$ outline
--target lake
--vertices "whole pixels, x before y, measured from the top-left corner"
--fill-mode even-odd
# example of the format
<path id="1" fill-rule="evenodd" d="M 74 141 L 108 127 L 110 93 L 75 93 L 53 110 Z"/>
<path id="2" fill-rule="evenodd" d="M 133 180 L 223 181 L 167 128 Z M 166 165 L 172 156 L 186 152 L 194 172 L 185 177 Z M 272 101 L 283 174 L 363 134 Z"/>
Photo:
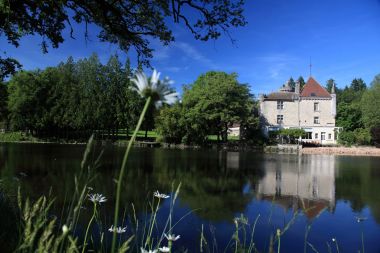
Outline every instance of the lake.
<path id="1" fill-rule="evenodd" d="M 365 252 L 380 252 L 380 157 L 357 157 L 351 156 L 264 154 L 251 151 L 231 152 L 205 149 L 193 150 L 183 150 L 152 148 L 134 148 L 128 166 L 125 186 L 123 187 L 122 204 L 126 209 L 125 223 L 129 228 L 133 227 L 129 218 L 133 216 L 132 203 L 138 217 L 143 221 L 154 191 L 170 194 L 172 187 L 182 183 L 178 199 L 174 208 L 173 223 L 179 222 L 174 228 L 174 233 L 182 236 L 175 244 L 175 249 L 181 252 L 186 248 L 191 252 L 200 252 L 200 237 L 202 229 L 208 243 L 204 245 L 204 252 L 231 252 L 234 245 L 231 239 L 235 229 L 234 218 L 244 215 L 250 224 L 257 222 L 253 236 L 256 248 L 261 252 L 267 252 L 270 244 L 270 236 L 275 234 L 277 229 L 286 230 L 281 239 L 281 252 L 330 252 L 336 252 L 336 241 L 341 252 L 362 252 L 362 237 L 364 242 Z M 19 185 L 25 196 L 35 199 L 44 194 L 55 196 L 52 213 L 60 218 L 74 188 L 74 173 L 79 169 L 85 146 L 79 145 L 37 144 L 4 144 L 0 145 L 0 185 L 3 191 L 12 196 Z M 95 163 L 102 149 L 103 153 L 95 169 L 97 175 L 90 184 L 94 191 L 105 195 L 109 200 L 100 207 L 104 225 L 93 229 L 94 236 L 104 230 L 108 239 L 107 228 L 112 224 L 115 187 L 115 181 L 121 164 L 124 148 L 111 145 L 103 147 L 98 146 L 89 159 Z M 170 198 L 162 201 L 158 215 L 158 227 L 164 226 L 170 206 Z M 91 214 L 91 203 L 85 203 L 81 223 L 86 225 Z M 83 236 L 84 227 L 79 227 L 76 232 L 79 236 Z M 247 234 L 248 241 L 252 233 L 248 229 Z M 243 230 L 241 230 L 241 240 L 243 241 Z M 306 234 L 308 243 L 304 244 Z"/>

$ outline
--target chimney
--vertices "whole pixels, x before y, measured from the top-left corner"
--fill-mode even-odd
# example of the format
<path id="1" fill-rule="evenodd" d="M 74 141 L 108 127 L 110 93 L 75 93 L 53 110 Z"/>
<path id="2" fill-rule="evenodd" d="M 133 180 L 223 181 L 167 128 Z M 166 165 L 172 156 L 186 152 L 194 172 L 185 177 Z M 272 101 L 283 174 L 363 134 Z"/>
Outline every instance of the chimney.
<path id="1" fill-rule="evenodd" d="M 295 92 L 296 94 L 300 94 L 300 82 L 297 80 L 295 84 Z"/>

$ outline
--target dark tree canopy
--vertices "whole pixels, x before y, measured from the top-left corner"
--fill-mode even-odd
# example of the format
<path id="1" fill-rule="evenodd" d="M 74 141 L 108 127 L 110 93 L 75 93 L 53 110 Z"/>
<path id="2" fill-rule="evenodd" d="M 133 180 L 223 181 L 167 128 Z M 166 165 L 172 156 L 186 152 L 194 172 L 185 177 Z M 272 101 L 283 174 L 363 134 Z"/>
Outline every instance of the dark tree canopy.
<path id="1" fill-rule="evenodd" d="M 293 78 L 291 76 L 288 82 L 290 87 L 294 90 L 295 88 L 295 82 Z"/>
<path id="2" fill-rule="evenodd" d="M 296 80 L 298 81 L 300 85 L 300 89 L 303 89 L 304 85 L 305 85 L 305 81 L 303 77 L 301 76 Z"/>
<path id="3" fill-rule="evenodd" d="M 49 43 L 54 49 L 64 42 L 63 31 L 66 27 L 70 27 L 70 36 L 74 37 L 74 29 L 73 22 L 85 24 L 86 28 L 84 36 L 88 37 L 87 24 L 95 24 L 101 29 L 97 36 L 100 40 L 116 44 L 127 53 L 131 48 L 137 52 L 140 62 L 148 66 L 153 50 L 150 46 L 150 39 L 159 39 L 165 46 L 175 39 L 169 27 L 171 22 L 184 24 L 194 36 L 198 40 L 206 41 L 210 39 L 218 39 L 223 32 L 229 36 L 229 28 L 247 25 L 243 13 L 244 0 L 157 0 L 153 1 L 147 0 L 127 0 L 117 1 L 101 0 L 97 1 L 79 0 L 10 0 L 8 1 L 0 1 L 0 36 L 5 36 L 9 43 L 17 47 L 20 42 L 20 38 L 26 35 L 40 35 L 42 39 L 41 45 L 43 53 L 48 51 Z M 4 68 L 3 61 L 9 58 L 0 59 L 0 68 Z M 12 66 L 4 72 L 13 71 Z M 15 62 L 13 66 L 18 66 Z"/>

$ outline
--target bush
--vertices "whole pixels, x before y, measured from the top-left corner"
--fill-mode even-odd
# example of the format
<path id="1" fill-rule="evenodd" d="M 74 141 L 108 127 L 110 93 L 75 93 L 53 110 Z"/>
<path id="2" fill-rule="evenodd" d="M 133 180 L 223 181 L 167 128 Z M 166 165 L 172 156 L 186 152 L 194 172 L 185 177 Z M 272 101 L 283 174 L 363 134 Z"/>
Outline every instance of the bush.
<path id="1" fill-rule="evenodd" d="M 346 146 L 350 146 L 354 144 L 355 142 L 355 137 L 354 132 L 350 131 L 341 131 L 343 132 L 339 133 L 338 139 L 338 143 L 339 143 Z"/>
<path id="2" fill-rule="evenodd" d="M 371 136 L 375 146 L 379 148 L 380 148 L 380 125 L 379 127 L 375 127 L 371 128 Z"/>
<path id="3" fill-rule="evenodd" d="M 359 128 L 352 131 L 344 131 L 339 134 L 338 141 L 341 144 L 346 146 L 357 145 L 370 145 L 371 143 L 371 136 L 368 130 L 369 129 Z"/>
<path id="4" fill-rule="evenodd" d="M 360 128 L 354 130 L 355 139 L 355 143 L 359 145 L 370 145 L 371 143 L 371 137 L 370 133 L 368 129 Z"/>

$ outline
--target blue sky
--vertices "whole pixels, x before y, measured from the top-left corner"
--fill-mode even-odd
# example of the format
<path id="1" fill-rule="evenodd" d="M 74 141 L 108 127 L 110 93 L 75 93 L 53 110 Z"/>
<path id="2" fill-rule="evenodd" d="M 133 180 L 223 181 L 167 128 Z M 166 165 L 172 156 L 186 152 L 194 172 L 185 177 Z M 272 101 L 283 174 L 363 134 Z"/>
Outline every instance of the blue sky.
<path id="1" fill-rule="evenodd" d="M 249 84 L 253 94 L 267 93 L 276 90 L 290 77 L 297 78 L 301 75 L 306 79 L 309 75 L 310 56 L 312 61 L 312 74 L 322 85 L 330 78 L 334 78 L 339 87 L 345 87 L 354 77 L 363 78 L 368 85 L 376 74 L 380 74 L 380 0 L 246 0 L 245 13 L 248 25 L 230 32 L 237 42 L 234 46 L 226 36 L 216 41 L 202 42 L 194 40 L 189 31 L 181 24 L 172 27 L 176 40 L 166 48 L 156 41 L 152 41 L 152 45 L 155 50 L 152 66 L 175 81 L 176 90 L 180 91 L 183 84 L 190 84 L 202 73 L 212 70 L 217 70 L 238 73 L 240 82 Z M 7 43 L 4 37 L 0 38 L 0 50 L 18 59 L 26 69 L 44 68 L 55 65 L 71 56 L 77 59 L 90 56 L 93 52 L 97 53 L 102 61 L 106 62 L 110 54 L 118 53 L 123 62 L 127 55 L 108 43 L 99 42 L 96 37 L 98 29 L 94 26 L 90 27 L 90 41 L 85 42 L 83 36 L 83 25 L 78 25 L 74 34 L 76 40 L 69 39 L 67 30 L 65 34 L 66 40 L 58 49 L 50 49 L 49 54 L 42 54 L 39 45 L 41 38 L 29 36 L 22 39 L 21 46 L 17 49 Z M 135 53 L 129 52 L 132 63 L 136 60 Z"/>

